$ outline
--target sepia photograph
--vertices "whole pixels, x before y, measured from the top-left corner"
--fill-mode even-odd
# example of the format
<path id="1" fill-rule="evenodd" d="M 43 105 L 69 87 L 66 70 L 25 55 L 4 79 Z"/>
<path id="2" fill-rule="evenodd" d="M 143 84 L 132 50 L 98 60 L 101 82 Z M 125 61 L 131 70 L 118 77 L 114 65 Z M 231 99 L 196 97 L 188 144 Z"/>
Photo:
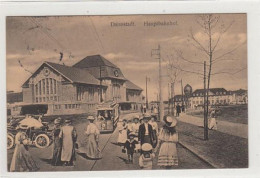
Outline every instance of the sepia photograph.
<path id="1" fill-rule="evenodd" d="M 7 164 L 7 172 L 94 171 L 151 170 L 247 168 L 249 164 L 248 137 L 248 84 L 247 13 L 226 13 L 198 14 L 116 15 L 46 16 L 6 16 L 6 54 Z"/>

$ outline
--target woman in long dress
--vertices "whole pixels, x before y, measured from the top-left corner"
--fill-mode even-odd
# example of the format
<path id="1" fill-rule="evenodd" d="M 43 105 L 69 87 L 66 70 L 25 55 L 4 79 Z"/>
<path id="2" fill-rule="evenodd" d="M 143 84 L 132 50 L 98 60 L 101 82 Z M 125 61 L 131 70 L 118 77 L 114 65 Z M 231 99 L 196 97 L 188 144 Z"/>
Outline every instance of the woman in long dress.
<path id="1" fill-rule="evenodd" d="M 163 127 L 160 132 L 158 137 L 159 141 L 160 148 L 158 158 L 158 165 L 166 168 L 170 168 L 173 166 L 177 166 L 178 164 L 178 156 L 177 151 L 176 144 L 178 141 L 178 133 L 176 132 L 176 128 L 177 120 L 173 118 L 170 116 L 164 116 L 165 125 Z"/>
<path id="2" fill-rule="evenodd" d="M 61 124 L 61 118 L 58 118 L 54 120 L 54 128 L 52 132 L 53 138 L 53 149 L 52 160 L 51 162 L 53 166 L 56 166 L 61 164 L 61 155 L 62 145 L 61 140 L 59 136 L 61 128 L 60 122 Z"/>
<path id="3" fill-rule="evenodd" d="M 65 124 L 61 129 L 59 136 L 62 140 L 62 144 L 61 159 L 62 162 L 65 162 L 65 166 L 70 166 L 74 165 L 74 161 L 76 160 L 75 145 L 77 137 L 76 129 L 71 125 L 71 120 L 67 119 L 66 121 L 65 119 Z"/>
<path id="4" fill-rule="evenodd" d="M 18 132 L 15 137 L 15 143 L 16 145 L 12 159 L 10 167 L 10 172 L 21 172 L 36 171 L 39 169 L 36 163 L 33 159 L 30 153 L 29 154 L 28 145 L 29 141 L 27 136 L 22 127 L 20 126 L 19 125 L 17 129 L 18 131 Z"/>
<path id="5" fill-rule="evenodd" d="M 119 122 L 118 125 L 118 129 L 119 133 L 118 138 L 118 142 L 117 140 L 118 145 L 123 146 L 124 146 L 125 143 L 127 139 L 127 128 L 128 130 L 127 125 L 127 121 L 125 118 L 124 120 Z"/>
<path id="6" fill-rule="evenodd" d="M 101 156 L 101 152 L 98 145 L 100 132 L 97 127 L 93 122 L 94 122 L 94 117 L 92 116 L 88 116 L 88 118 L 87 118 L 89 122 L 88 126 L 87 126 L 85 134 L 86 134 L 86 140 L 85 153 L 88 158 L 93 159 L 99 159 L 103 156 Z"/>
<path id="7" fill-rule="evenodd" d="M 217 117 L 216 110 L 212 110 L 210 114 L 210 115 L 208 123 L 208 128 L 211 129 L 217 130 L 217 126 L 216 117 Z"/>

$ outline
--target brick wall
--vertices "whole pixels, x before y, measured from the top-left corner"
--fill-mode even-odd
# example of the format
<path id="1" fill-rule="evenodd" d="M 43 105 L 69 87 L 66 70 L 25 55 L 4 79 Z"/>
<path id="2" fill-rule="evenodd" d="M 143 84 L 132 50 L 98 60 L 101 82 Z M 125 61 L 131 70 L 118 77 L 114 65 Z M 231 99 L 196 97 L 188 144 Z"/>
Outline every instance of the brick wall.
<path id="1" fill-rule="evenodd" d="M 24 88 L 22 89 L 23 97 L 23 102 L 28 103 L 33 103 L 33 94 L 32 87 L 28 87 L 30 88 Z"/>

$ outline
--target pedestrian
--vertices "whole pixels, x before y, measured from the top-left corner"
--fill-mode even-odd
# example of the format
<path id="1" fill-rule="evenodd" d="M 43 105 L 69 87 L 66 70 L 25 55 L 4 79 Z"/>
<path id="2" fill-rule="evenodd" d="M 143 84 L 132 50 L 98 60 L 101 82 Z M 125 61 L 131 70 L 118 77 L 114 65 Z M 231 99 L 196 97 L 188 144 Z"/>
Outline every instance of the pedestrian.
<path id="1" fill-rule="evenodd" d="M 75 128 L 72 124 L 70 119 L 66 119 L 65 122 L 65 124 L 61 129 L 59 136 L 62 140 L 62 146 L 61 157 L 61 161 L 64 162 L 65 166 L 74 166 L 74 162 L 76 159 L 75 148 L 77 137 L 76 129 Z"/>
<path id="2" fill-rule="evenodd" d="M 54 166 L 62 165 L 61 164 L 61 157 L 62 145 L 61 138 L 59 136 L 61 128 L 61 119 L 60 117 L 54 120 L 54 127 L 52 132 L 53 140 L 53 151 L 51 164 Z"/>
<path id="3" fill-rule="evenodd" d="M 210 130 L 215 129 L 213 130 L 217 130 L 217 124 L 216 120 L 217 116 L 216 110 L 213 109 L 210 114 L 209 120 L 208 123 L 208 127 Z"/>
<path id="4" fill-rule="evenodd" d="M 146 104 L 144 104 L 143 107 L 143 113 L 146 113 L 147 107 L 146 109 Z"/>
<path id="5" fill-rule="evenodd" d="M 185 105 L 183 103 L 181 107 L 181 112 L 185 113 Z"/>
<path id="6" fill-rule="evenodd" d="M 124 121 L 119 121 L 118 126 L 119 135 L 118 136 L 118 142 L 117 140 L 118 145 L 123 146 L 124 146 L 125 143 L 127 139 L 127 128 L 128 130 L 127 125 L 127 120 L 125 119 L 122 120 Z"/>
<path id="7" fill-rule="evenodd" d="M 130 120 L 127 120 L 127 134 L 128 136 L 130 132 L 131 134 L 133 127 L 132 129 L 133 122 L 132 124 L 132 119 L 128 119 Z"/>
<path id="8" fill-rule="evenodd" d="M 131 127 L 131 131 L 135 133 L 135 137 L 137 138 L 138 137 L 139 127 L 140 125 L 139 116 L 135 116 L 133 120 L 132 126 Z"/>
<path id="9" fill-rule="evenodd" d="M 101 151 L 99 147 L 99 138 L 100 132 L 95 124 L 93 123 L 95 119 L 94 116 L 88 116 L 87 119 L 89 122 L 88 126 L 87 127 L 85 132 L 86 136 L 86 140 L 85 153 L 88 158 L 93 159 L 100 159 L 102 158 Z"/>
<path id="10" fill-rule="evenodd" d="M 141 147 L 144 143 L 148 143 L 154 146 L 154 144 L 155 138 L 154 138 L 152 126 L 148 123 L 150 118 L 151 118 L 151 114 L 150 116 L 148 113 L 146 113 L 143 118 L 143 122 L 145 122 L 139 126 L 138 140 L 140 141 Z"/>
<path id="11" fill-rule="evenodd" d="M 157 122 L 156 122 L 154 117 L 151 117 L 150 121 L 149 122 L 149 123 L 152 127 L 154 139 L 154 144 L 153 142 L 154 146 L 155 148 L 156 146 L 158 141 L 158 137 L 157 136 L 159 132 L 158 131 L 158 126 Z"/>
<path id="12" fill-rule="evenodd" d="M 176 115 L 178 118 L 181 112 L 181 105 L 180 107 L 179 102 L 176 107 Z"/>
<path id="13" fill-rule="evenodd" d="M 173 166 L 177 166 L 178 164 L 178 158 L 176 144 L 178 141 L 178 134 L 176 130 L 177 119 L 176 121 L 176 119 L 171 117 L 172 116 L 164 116 L 163 121 L 164 119 L 165 124 L 161 130 L 160 131 L 158 138 L 159 140 L 158 147 L 160 147 L 158 158 L 158 165 L 166 168 L 170 168 Z"/>
<path id="14" fill-rule="evenodd" d="M 137 144 L 139 143 L 133 138 L 135 138 L 135 134 L 136 133 L 133 132 L 129 133 L 128 137 L 130 138 L 126 140 L 124 147 L 127 151 L 126 150 L 128 157 L 128 163 L 133 163 L 133 156 L 135 151 L 136 145 Z"/>
<path id="15" fill-rule="evenodd" d="M 153 148 L 151 144 L 147 143 L 146 143 L 144 144 L 143 144 L 141 148 L 142 152 L 139 158 L 139 164 L 140 168 L 148 170 L 151 170 L 153 165 L 153 159 L 155 158 L 155 154 L 152 151 Z"/>
<path id="16" fill-rule="evenodd" d="M 18 125 L 16 129 L 18 131 L 15 137 L 15 144 L 16 144 L 12 159 L 10 167 L 10 172 L 20 172 L 37 171 L 39 168 L 34 160 L 31 155 L 29 151 L 28 145 L 30 145 L 31 144 L 25 132 L 27 129 L 20 125 Z"/>

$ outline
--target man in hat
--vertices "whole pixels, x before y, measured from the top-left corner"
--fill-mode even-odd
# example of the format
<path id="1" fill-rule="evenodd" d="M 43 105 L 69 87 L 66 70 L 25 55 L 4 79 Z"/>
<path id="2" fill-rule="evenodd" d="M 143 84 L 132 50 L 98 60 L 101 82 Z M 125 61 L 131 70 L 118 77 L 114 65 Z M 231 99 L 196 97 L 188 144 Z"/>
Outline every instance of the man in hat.
<path id="1" fill-rule="evenodd" d="M 140 125 L 139 118 L 138 116 L 135 116 L 133 120 L 134 121 L 131 126 L 131 132 L 134 132 L 136 137 L 138 136 L 139 129 Z"/>
<path id="2" fill-rule="evenodd" d="M 153 130 L 152 126 L 148 123 L 151 117 L 152 116 L 146 113 L 143 118 L 143 123 L 139 126 L 138 139 L 140 142 L 142 146 L 144 143 L 148 143 L 152 145 L 153 145 L 154 140 L 155 140 L 153 132 Z"/>
<path id="3" fill-rule="evenodd" d="M 176 115 L 178 118 L 181 112 L 181 105 L 180 107 L 179 102 L 176 107 Z"/>
<path id="4" fill-rule="evenodd" d="M 59 136 L 62 140 L 62 148 L 61 157 L 61 161 L 65 162 L 66 167 L 67 166 L 71 166 L 74 165 L 74 161 L 76 160 L 75 148 L 76 138 L 77 140 L 77 135 L 75 127 L 71 125 L 71 121 L 70 119 L 66 119 L 65 122 L 65 124 L 61 129 Z"/>

